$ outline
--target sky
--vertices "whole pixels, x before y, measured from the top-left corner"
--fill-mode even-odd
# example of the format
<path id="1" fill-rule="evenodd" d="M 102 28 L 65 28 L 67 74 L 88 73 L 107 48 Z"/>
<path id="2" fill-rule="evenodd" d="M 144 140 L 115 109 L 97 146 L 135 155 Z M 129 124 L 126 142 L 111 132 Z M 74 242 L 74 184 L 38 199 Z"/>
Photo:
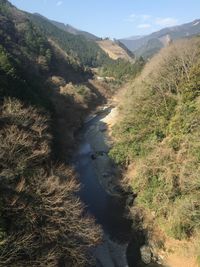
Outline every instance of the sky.
<path id="1" fill-rule="evenodd" d="M 189 22 L 200 18 L 200 0 L 10 0 L 10 2 L 19 8 L 32 13 L 36 12 L 51 19 L 71 25 L 79 29 L 87 31 L 100 37 L 121 38 L 138 35 L 145 35 L 163 28 Z"/>

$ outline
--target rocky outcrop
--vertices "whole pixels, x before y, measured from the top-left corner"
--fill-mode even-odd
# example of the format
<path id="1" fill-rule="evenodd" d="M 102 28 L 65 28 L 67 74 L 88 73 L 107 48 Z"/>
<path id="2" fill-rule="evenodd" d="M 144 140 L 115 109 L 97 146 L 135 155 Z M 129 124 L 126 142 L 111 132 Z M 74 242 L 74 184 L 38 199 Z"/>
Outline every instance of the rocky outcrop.
<path id="1" fill-rule="evenodd" d="M 146 264 L 150 264 L 152 260 L 152 256 L 151 249 L 149 246 L 145 245 L 140 248 L 141 258 L 142 262 L 144 262 Z"/>

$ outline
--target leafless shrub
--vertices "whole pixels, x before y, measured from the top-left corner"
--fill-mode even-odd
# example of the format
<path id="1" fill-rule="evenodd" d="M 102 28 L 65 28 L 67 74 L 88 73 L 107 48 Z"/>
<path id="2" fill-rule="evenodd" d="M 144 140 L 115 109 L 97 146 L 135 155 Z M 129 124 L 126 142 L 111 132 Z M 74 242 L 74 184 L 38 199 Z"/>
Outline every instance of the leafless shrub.
<path id="1" fill-rule="evenodd" d="M 49 118 L 45 114 L 30 107 L 24 107 L 18 100 L 12 99 L 6 99 L 1 110 L 1 118 L 5 123 L 0 132 L 0 195 L 1 213 L 7 223 L 6 234 L 0 243 L 0 266 L 25 267 L 29 266 L 36 267 L 55 267 L 62 263 L 63 266 L 86 266 L 91 259 L 89 252 L 89 248 L 100 242 L 101 231 L 92 218 L 84 214 L 84 208 L 77 196 L 79 188 L 74 172 L 68 166 L 55 166 L 50 160 L 50 152 L 51 138 L 49 126 Z"/>

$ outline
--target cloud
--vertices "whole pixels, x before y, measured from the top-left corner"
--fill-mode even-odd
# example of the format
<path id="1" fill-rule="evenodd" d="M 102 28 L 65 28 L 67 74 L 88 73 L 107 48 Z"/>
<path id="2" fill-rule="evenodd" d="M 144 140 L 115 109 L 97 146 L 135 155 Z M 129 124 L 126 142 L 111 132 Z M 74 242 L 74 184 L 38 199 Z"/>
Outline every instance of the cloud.
<path id="1" fill-rule="evenodd" d="M 145 21 L 150 19 L 151 17 L 151 15 L 143 14 L 144 15 L 140 15 L 141 19 L 143 19 Z"/>
<path id="2" fill-rule="evenodd" d="M 129 17 L 125 19 L 125 21 L 132 22 L 138 21 L 143 22 L 148 21 L 151 17 L 150 15 L 144 14 L 138 14 L 138 15 L 136 14 L 132 14 L 128 16 Z"/>
<path id="3" fill-rule="evenodd" d="M 125 21 L 130 22 L 134 22 L 136 18 L 136 15 L 134 14 L 132 14 L 128 16 L 125 20 Z"/>
<path id="4" fill-rule="evenodd" d="M 159 26 L 166 27 L 168 27 L 173 26 L 178 24 L 178 19 L 170 17 L 166 17 L 168 18 L 156 18 L 155 20 L 155 24 Z"/>
<path id="5" fill-rule="evenodd" d="M 138 14 L 132 13 L 124 20 L 132 24 L 139 29 L 144 30 L 146 29 L 157 30 L 161 28 L 170 27 L 178 24 L 179 20 L 173 17 L 158 17 L 147 14 Z"/>
<path id="6" fill-rule="evenodd" d="M 63 1 L 59 1 L 55 4 L 58 6 L 61 6 L 63 3 Z"/>
<path id="7" fill-rule="evenodd" d="M 151 28 L 151 24 L 139 24 L 137 27 L 141 29 L 147 29 Z"/>

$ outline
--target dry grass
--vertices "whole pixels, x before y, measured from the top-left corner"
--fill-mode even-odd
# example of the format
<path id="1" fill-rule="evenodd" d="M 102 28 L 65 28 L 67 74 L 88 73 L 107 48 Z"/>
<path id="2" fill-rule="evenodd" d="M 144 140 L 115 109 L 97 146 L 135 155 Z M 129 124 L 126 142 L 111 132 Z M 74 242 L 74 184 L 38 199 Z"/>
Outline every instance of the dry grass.
<path id="1" fill-rule="evenodd" d="M 127 52 L 117 44 L 114 42 L 110 40 L 104 40 L 102 41 L 97 41 L 98 45 L 109 55 L 109 57 L 115 60 L 118 59 L 124 59 L 131 62 L 134 60 L 127 54 Z"/>
<path id="2" fill-rule="evenodd" d="M 190 260 L 199 258 L 199 252 L 194 247 L 199 243 L 200 217 L 200 176 L 199 155 L 200 144 L 199 140 L 200 126 L 199 98 L 200 90 L 199 76 L 200 68 L 199 59 L 200 51 L 199 47 L 200 39 L 195 38 L 190 40 L 185 40 L 175 43 L 164 49 L 147 64 L 141 74 L 129 87 L 122 101 L 120 120 L 114 130 L 116 144 L 110 153 L 113 158 L 128 168 L 126 181 L 130 183 L 137 196 L 133 208 L 134 218 L 138 212 L 138 219 L 147 233 L 149 243 L 154 242 L 152 232 L 157 229 L 162 232 L 166 239 L 171 238 L 179 240 L 196 240 L 190 243 Z"/>

